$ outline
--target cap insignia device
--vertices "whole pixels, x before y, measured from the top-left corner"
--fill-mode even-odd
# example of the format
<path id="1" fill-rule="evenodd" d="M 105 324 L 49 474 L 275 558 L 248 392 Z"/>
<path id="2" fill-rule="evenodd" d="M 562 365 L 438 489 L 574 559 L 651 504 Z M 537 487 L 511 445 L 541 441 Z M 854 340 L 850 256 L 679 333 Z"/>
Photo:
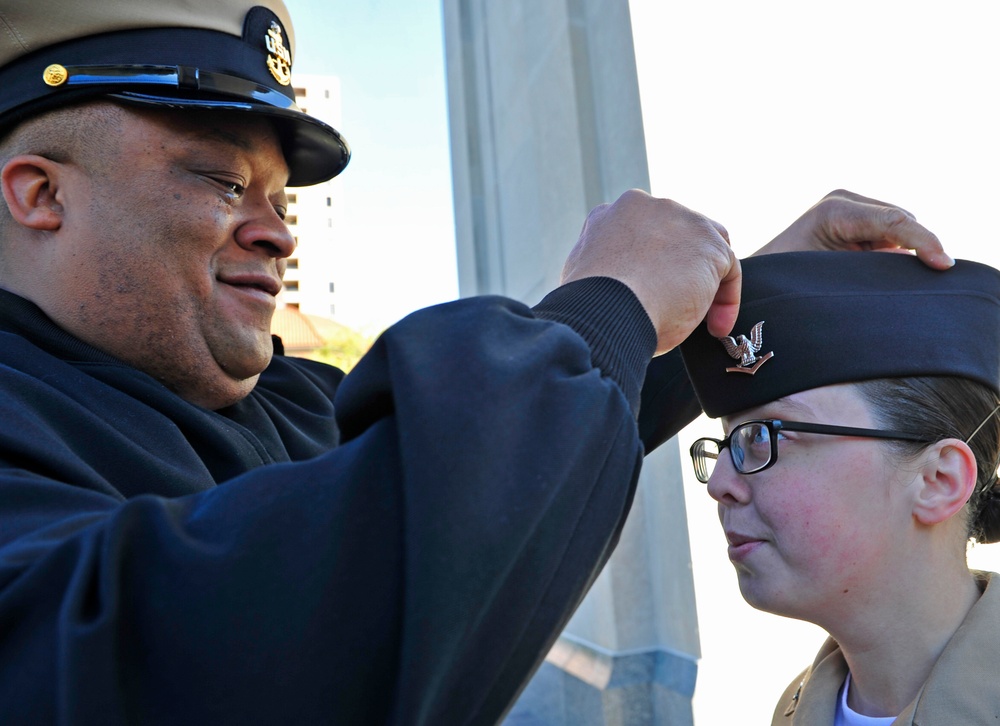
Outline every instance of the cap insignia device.
<path id="1" fill-rule="evenodd" d="M 758 359 L 755 354 L 762 348 L 762 327 L 765 321 L 760 321 L 753 326 L 749 338 L 741 334 L 735 339 L 730 336 L 719 337 L 719 341 L 723 344 L 730 357 L 740 361 L 739 365 L 725 368 L 727 373 L 737 372 L 754 375 L 763 363 L 773 357 L 773 350 Z"/>
<path id="2" fill-rule="evenodd" d="M 291 78 L 291 55 L 284 45 L 281 32 L 281 27 L 276 22 L 272 22 L 265 35 L 265 44 L 268 51 L 267 65 L 273 77 L 283 86 L 289 85 Z"/>

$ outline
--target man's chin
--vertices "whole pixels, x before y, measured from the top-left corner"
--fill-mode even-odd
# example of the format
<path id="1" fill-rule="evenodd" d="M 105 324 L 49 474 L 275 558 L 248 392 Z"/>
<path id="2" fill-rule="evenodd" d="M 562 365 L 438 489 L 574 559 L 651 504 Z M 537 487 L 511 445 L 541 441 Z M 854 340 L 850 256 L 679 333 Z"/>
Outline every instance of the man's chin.
<path id="1" fill-rule="evenodd" d="M 260 375 L 270 363 L 273 351 L 269 337 L 267 351 L 256 349 L 250 354 L 224 360 L 216 360 L 217 368 L 213 371 L 205 371 L 194 380 L 189 380 L 175 390 L 182 397 L 191 402 L 206 408 L 217 410 L 235 404 L 250 394 L 256 385 Z"/>
<path id="2" fill-rule="evenodd" d="M 188 385 L 174 390 L 177 394 L 189 402 L 210 410 L 219 410 L 235 404 L 247 397 L 253 390 L 259 378 L 259 373 L 245 378 L 237 379 L 226 376 L 220 376 L 211 381 L 205 380 L 192 385 Z"/>
<path id="3" fill-rule="evenodd" d="M 259 376 L 271 362 L 274 350 L 274 346 L 270 332 L 256 330 L 234 340 L 226 341 L 224 345 L 214 345 L 209 340 L 209 351 L 220 371 L 237 382 Z"/>

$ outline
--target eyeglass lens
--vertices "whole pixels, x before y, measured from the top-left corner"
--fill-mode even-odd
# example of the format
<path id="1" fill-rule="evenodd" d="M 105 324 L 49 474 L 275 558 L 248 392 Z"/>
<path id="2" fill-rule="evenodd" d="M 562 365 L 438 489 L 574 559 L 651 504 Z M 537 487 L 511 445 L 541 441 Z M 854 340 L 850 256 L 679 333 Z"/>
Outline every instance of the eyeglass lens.
<path id="1" fill-rule="evenodd" d="M 770 431 L 766 424 L 757 422 L 752 422 L 740 426 L 735 432 L 730 444 L 733 460 L 737 470 L 743 473 L 750 473 L 765 467 L 771 458 L 771 449 Z"/>
<path id="2" fill-rule="evenodd" d="M 696 476 L 699 481 L 703 483 L 707 483 L 713 471 L 720 452 L 715 441 L 711 439 L 699 439 L 692 445 L 692 458 Z"/>
<path id="3" fill-rule="evenodd" d="M 772 452 L 770 431 L 766 424 L 758 422 L 749 422 L 736 428 L 728 440 L 731 456 L 736 470 L 742 473 L 752 473 L 765 467 L 770 460 Z M 702 482 L 707 482 L 711 476 L 720 453 L 716 440 L 706 438 L 697 440 L 692 446 L 693 462 L 697 479 Z"/>

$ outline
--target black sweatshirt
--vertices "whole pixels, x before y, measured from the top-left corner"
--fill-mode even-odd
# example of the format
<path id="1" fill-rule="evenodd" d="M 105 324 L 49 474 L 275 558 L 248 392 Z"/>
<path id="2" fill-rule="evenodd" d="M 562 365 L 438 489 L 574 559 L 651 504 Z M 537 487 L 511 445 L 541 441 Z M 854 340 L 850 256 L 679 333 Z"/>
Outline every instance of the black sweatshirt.
<path id="1" fill-rule="evenodd" d="M 65 334 L 32 303 L 0 290 L 0 724 L 493 724 L 506 712 L 612 552 L 632 498 L 643 451 L 635 416 L 656 334 L 629 288 L 610 279 L 591 278 L 558 289 L 533 309 L 500 297 L 472 298 L 416 312 L 385 332 L 349 376 L 319 363 L 276 356 L 248 398 L 215 412 L 187 403 L 151 377 Z M 643 394 L 642 432 L 650 449 L 699 413 L 678 355 L 655 358 Z"/>

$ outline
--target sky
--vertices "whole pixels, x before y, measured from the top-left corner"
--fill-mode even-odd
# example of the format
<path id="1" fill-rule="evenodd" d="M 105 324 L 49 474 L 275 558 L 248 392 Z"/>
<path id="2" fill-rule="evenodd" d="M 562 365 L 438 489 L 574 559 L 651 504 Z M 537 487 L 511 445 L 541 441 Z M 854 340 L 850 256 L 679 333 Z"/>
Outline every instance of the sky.
<path id="1" fill-rule="evenodd" d="M 342 185 L 345 223 L 337 256 L 343 268 L 332 271 L 338 289 L 337 320 L 369 334 L 377 333 L 411 311 L 458 297 L 451 182 L 451 175 L 440 3 L 432 0 L 286 0 L 295 25 L 294 72 L 337 75 L 341 80 L 342 121 L 340 130 L 352 148 L 352 160 L 338 183 Z"/>
<path id="2" fill-rule="evenodd" d="M 737 254 L 746 255 L 771 238 L 832 189 L 843 188 L 905 207 L 940 237 L 951 254 L 1000 266 L 995 216 L 1000 198 L 1000 137 L 997 120 L 1000 8 L 991 0 L 956 0 L 946 3 L 917 0 L 841 0 L 836 3 L 768 0 L 630 1 L 652 193 L 672 198 L 725 224 Z M 355 154 L 343 179 L 346 216 L 344 270 L 335 271 L 339 291 L 347 284 L 356 300 L 347 323 L 369 331 L 382 329 L 415 308 L 457 297 L 440 3 L 435 0 L 287 0 L 296 23 L 296 71 L 341 76 L 344 132 Z M 695 701 L 696 722 L 704 726 L 734 722 L 736 707 L 742 723 L 766 723 L 780 691 L 811 659 L 824 634 L 813 626 L 752 611 L 740 598 L 715 513 L 701 484 L 685 483 L 702 650 Z M 682 452 L 699 435 L 719 435 L 720 425 L 702 418 L 679 437 Z M 1000 545 L 974 549 L 972 564 L 1000 571 Z"/>
<path id="3" fill-rule="evenodd" d="M 765 0 L 758 2 L 673 2 L 638 0 L 631 4 L 653 194 L 673 197 L 727 225 L 738 253 L 747 253 L 772 236 L 825 193 L 839 187 L 904 206 L 942 238 L 955 255 L 1000 263 L 991 214 L 998 198 L 997 72 L 1000 49 L 994 35 L 1000 15 L 996 2 L 961 0 L 949 3 L 893 0 L 818 3 Z"/>

